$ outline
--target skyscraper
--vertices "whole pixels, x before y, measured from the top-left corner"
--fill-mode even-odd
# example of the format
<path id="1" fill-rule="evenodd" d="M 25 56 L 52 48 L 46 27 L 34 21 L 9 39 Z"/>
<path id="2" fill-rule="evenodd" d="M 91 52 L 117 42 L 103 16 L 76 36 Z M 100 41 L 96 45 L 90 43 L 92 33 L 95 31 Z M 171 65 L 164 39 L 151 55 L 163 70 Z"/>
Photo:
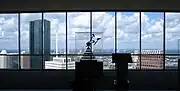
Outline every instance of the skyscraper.
<path id="1" fill-rule="evenodd" d="M 29 35 L 30 39 L 30 52 L 31 56 L 30 57 L 30 61 L 31 69 L 43 69 L 44 62 L 46 59 L 46 61 L 50 60 L 50 21 L 46 20 L 43 21 L 44 24 L 42 24 L 42 20 L 36 20 L 34 21 L 30 21 L 30 37 Z"/>

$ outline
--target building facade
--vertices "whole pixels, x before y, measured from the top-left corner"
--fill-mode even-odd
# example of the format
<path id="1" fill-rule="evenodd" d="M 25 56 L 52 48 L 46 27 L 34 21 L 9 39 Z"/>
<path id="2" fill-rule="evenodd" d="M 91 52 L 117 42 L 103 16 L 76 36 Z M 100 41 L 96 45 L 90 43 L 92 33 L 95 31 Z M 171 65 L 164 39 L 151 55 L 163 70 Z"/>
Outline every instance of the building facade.
<path id="1" fill-rule="evenodd" d="M 142 69 L 163 69 L 163 51 L 161 50 L 141 50 L 141 55 L 137 56 L 139 57 L 138 58 L 137 62 L 137 66 L 138 70 L 140 67 L 140 63 L 141 62 L 141 70 Z M 141 60 L 142 61 L 140 61 L 140 57 L 141 56 Z"/>
<path id="2" fill-rule="evenodd" d="M 0 54 L 1 54 L 0 57 L 0 69 L 7 69 L 8 62 L 7 61 L 7 51 L 6 50 L 2 50 Z"/>
<path id="3" fill-rule="evenodd" d="M 44 20 L 44 22 L 41 21 L 43 20 L 37 20 L 33 21 L 30 21 L 30 36 L 29 36 L 30 41 L 29 45 L 30 43 L 30 55 L 31 53 L 30 59 L 30 63 L 31 61 L 30 65 L 31 69 L 43 69 L 44 67 L 45 60 L 50 60 L 50 21 L 46 20 Z M 45 23 L 43 24 L 41 23 Z"/>
<path id="4" fill-rule="evenodd" d="M 18 69 L 19 60 L 18 53 L 7 53 L 7 51 L 6 50 L 2 50 L 0 54 L 1 54 L 0 57 L 0 69 Z"/>
<path id="5" fill-rule="evenodd" d="M 30 56 L 24 55 L 25 54 L 29 54 L 24 51 L 22 51 L 21 54 L 21 59 L 20 63 L 21 65 L 21 69 L 30 69 Z"/>
<path id="6" fill-rule="evenodd" d="M 66 69 L 66 62 L 66 57 L 53 57 L 53 61 L 45 61 L 45 69 Z M 67 65 L 68 67 L 67 68 L 70 69 L 75 69 L 75 61 L 71 61 L 71 58 L 67 58 Z"/>
<path id="7" fill-rule="evenodd" d="M 8 53 L 7 58 L 7 68 L 10 69 L 18 69 L 19 67 L 19 58 L 18 53 Z"/>

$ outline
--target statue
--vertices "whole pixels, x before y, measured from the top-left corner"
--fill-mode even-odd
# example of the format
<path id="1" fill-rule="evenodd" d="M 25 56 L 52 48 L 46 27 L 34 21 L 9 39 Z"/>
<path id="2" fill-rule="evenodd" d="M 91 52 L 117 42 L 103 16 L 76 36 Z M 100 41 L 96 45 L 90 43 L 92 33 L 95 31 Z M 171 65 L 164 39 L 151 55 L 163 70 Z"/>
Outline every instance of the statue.
<path id="1" fill-rule="evenodd" d="M 102 38 L 92 39 L 96 36 L 93 34 L 92 33 L 91 40 L 89 40 L 86 44 L 87 48 L 86 51 L 80 61 L 81 62 L 76 62 L 75 67 L 75 79 L 72 85 L 72 90 L 75 91 L 95 91 L 96 88 L 98 84 L 98 82 L 101 82 L 101 79 L 103 75 L 103 62 L 99 62 L 94 58 L 92 57 L 94 57 L 91 51 L 92 51 L 91 48 L 92 50 L 92 45 L 94 45 Z M 93 59 L 95 60 L 92 60 Z"/>
<path id="2" fill-rule="evenodd" d="M 92 34 L 91 39 L 86 43 L 87 49 L 92 49 L 92 44 L 96 45 L 95 44 L 102 38 L 97 38 L 96 41 L 93 39 L 95 36 L 96 35 Z"/>

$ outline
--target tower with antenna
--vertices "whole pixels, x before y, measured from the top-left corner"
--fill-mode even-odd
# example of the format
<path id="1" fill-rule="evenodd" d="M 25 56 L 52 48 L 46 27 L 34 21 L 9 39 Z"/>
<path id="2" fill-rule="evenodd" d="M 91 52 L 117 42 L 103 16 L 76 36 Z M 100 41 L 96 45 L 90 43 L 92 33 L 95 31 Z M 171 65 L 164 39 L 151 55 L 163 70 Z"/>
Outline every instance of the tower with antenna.
<path id="1" fill-rule="evenodd" d="M 55 51 L 56 55 L 56 58 L 58 58 L 58 28 L 56 31 L 56 53 Z"/>

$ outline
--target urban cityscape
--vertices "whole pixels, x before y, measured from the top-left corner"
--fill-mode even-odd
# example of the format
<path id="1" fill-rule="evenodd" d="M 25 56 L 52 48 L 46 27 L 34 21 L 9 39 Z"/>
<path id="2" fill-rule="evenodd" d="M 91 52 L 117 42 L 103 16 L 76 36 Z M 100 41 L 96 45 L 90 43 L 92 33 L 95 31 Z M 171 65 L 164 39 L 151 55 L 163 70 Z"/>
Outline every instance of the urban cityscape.
<path id="1" fill-rule="evenodd" d="M 141 30 L 140 34 L 139 19 L 139 15 L 140 13 L 134 12 L 117 13 L 117 30 L 115 30 L 115 16 L 114 12 L 92 12 L 92 24 L 90 24 L 90 12 L 86 12 L 74 13 L 67 13 L 68 18 L 69 19 L 65 20 L 66 13 L 44 13 L 44 19 L 41 18 L 41 13 L 25 13 L 20 14 L 21 20 L 19 21 L 18 20 L 18 14 L 4 14 L 0 15 L 0 44 L 1 42 L 0 51 L 0 69 L 67 69 L 75 69 L 75 62 L 80 60 L 86 48 L 86 43 L 90 38 L 90 33 L 93 33 L 96 38 L 102 38 L 98 41 L 97 45 L 93 46 L 93 52 L 97 60 L 103 62 L 104 69 L 111 70 L 115 69 L 115 65 L 112 61 L 111 54 L 115 52 L 120 53 L 124 53 L 124 52 L 132 54 L 133 63 L 129 63 L 129 69 L 163 69 L 165 63 L 165 69 L 178 69 L 178 58 L 180 43 L 180 38 L 178 34 L 178 28 L 180 24 L 180 14 L 176 13 L 167 13 L 164 17 L 162 13 L 154 12 L 149 13 L 141 12 Z M 167 32 L 165 36 L 166 41 L 165 46 L 165 50 L 164 52 L 163 39 L 163 17 L 167 18 L 166 28 Z M 20 28 L 18 32 L 18 22 L 23 22 L 20 24 Z M 90 26 L 92 26 L 92 31 L 90 32 Z M 66 30 L 66 23 L 68 28 L 66 32 Z M 67 58 L 65 54 L 69 54 Z M 70 54 L 77 54 L 71 56 Z M 117 37 L 114 37 L 116 33 Z M 141 51 L 139 46 L 141 45 Z M 165 51 L 165 57 L 163 56 Z M 175 54 L 173 55 L 167 55 L 169 54 Z M 114 46 L 117 45 L 117 48 Z"/>

